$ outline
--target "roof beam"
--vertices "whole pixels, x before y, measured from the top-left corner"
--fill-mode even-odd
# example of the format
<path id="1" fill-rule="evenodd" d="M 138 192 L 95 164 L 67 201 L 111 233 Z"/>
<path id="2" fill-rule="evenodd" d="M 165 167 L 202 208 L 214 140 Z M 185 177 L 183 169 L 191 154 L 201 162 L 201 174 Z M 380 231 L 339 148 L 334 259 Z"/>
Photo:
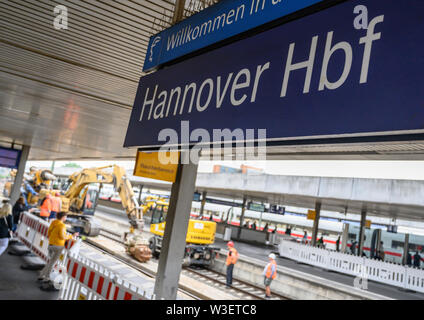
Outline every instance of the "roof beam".
<path id="1" fill-rule="evenodd" d="M 179 22 L 183 19 L 183 16 L 185 5 L 186 0 L 177 0 L 175 6 L 173 15 L 172 22 L 173 25 Z"/>

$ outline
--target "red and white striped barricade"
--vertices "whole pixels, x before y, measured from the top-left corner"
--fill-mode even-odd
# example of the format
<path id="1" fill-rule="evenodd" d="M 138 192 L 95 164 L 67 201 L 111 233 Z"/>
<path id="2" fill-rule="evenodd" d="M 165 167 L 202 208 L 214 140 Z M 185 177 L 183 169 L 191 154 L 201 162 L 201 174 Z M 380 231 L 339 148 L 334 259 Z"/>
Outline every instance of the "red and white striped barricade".
<path id="1" fill-rule="evenodd" d="M 59 298 L 61 300 L 147 300 L 145 292 L 123 280 L 117 278 L 115 274 L 106 268 L 96 263 L 91 260 L 80 255 L 68 255 L 66 266 L 66 276 L 61 287 Z"/>
<path id="2" fill-rule="evenodd" d="M 36 222 L 35 229 L 36 233 L 30 249 L 42 259 L 46 262 L 48 261 L 48 249 L 49 243 L 47 234 L 49 226 L 48 222 L 41 219 L 38 219 Z"/>
<path id="3" fill-rule="evenodd" d="M 44 262 L 48 262 L 48 248 L 49 244 L 48 235 L 48 230 L 50 223 L 25 211 L 22 217 L 19 227 L 17 231 L 18 237 L 31 251 L 41 258 Z M 53 281 L 56 277 L 64 272 L 62 267 L 66 261 L 67 255 L 70 253 L 78 255 L 81 244 L 81 239 L 72 239 L 67 242 L 63 251 L 58 261 L 55 265 L 50 276 Z"/>
<path id="4" fill-rule="evenodd" d="M 79 238 L 73 239 L 67 241 L 61 255 L 58 260 L 54 266 L 50 275 L 49 274 L 50 279 L 54 282 L 62 283 L 64 275 L 67 273 L 66 266 L 68 262 L 68 255 L 78 256 L 82 240 Z"/>
<path id="5" fill-rule="evenodd" d="M 66 267 L 66 275 L 61 288 L 59 298 L 61 300 L 107 300 L 111 295 L 114 286 L 111 273 L 109 271 L 90 260 L 84 257 L 80 256 L 69 255 L 67 259 Z"/>
<path id="6" fill-rule="evenodd" d="M 141 289 L 127 281 L 118 277 L 116 278 L 115 279 L 115 291 L 113 295 L 113 300 L 148 300 L 148 298 L 145 291 Z M 150 298 L 153 299 L 153 297 Z"/>
<path id="7" fill-rule="evenodd" d="M 28 212 L 23 212 L 22 214 L 21 221 L 17 230 L 17 236 L 19 240 L 23 243 L 30 249 L 31 249 L 34 238 L 36 234 L 37 218 Z"/>

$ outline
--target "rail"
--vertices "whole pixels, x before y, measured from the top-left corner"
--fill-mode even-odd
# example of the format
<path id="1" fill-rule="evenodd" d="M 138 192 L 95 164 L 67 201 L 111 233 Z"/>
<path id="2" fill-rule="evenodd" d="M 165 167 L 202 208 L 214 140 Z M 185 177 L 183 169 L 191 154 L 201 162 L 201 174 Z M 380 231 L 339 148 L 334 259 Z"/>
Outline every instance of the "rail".
<path id="1" fill-rule="evenodd" d="M 254 285 L 238 279 L 233 279 L 233 284 L 230 288 L 226 288 L 226 276 L 223 274 L 214 270 L 207 269 L 201 268 L 196 269 L 189 267 L 182 269 L 187 273 L 196 278 L 201 278 L 208 282 L 218 286 L 224 290 L 230 290 L 242 300 L 265 300 L 264 293 L 264 288 Z M 272 300 L 292 300 L 285 296 L 276 293 L 272 293 Z"/>
<path id="2" fill-rule="evenodd" d="M 233 290 L 230 293 L 243 300 L 251 299 L 256 300 L 264 300 L 264 290 L 263 288 L 246 282 L 239 279 L 233 279 L 234 286 L 230 289 L 226 289 L 226 276 L 222 273 L 214 270 L 201 268 L 186 267 L 182 269 L 184 273 L 191 278 L 203 281 L 207 283 L 213 283 L 213 286 L 223 291 Z M 114 231 L 103 228 L 102 227 L 100 235 L 123 245 L 122 238 Z M 273 293 L 273 299 L 278 300 L 288 300 L 289 298 L 280 294 Z M 201 294 L 191 290 L 189 291 L 183 289 L 183 293 L 190 294 L 194 297 L 196 296 L 201 296 Z M 104 251 L 101 247 L 98 247 L 95 242 L 90 239 L 87 240 L 89 244 L 97 247 L 97 249 Z M 120 260 L 132 267 L 138 268 L 136 263 L 132 263 L 129 261 Z M 155 273 L 150 273 L 149 276 L 155 276 Z M 115 254 L 113 258 L 119 259 Z M 138 269 L 142 272 L 145 273 L 145 270 Z"/>

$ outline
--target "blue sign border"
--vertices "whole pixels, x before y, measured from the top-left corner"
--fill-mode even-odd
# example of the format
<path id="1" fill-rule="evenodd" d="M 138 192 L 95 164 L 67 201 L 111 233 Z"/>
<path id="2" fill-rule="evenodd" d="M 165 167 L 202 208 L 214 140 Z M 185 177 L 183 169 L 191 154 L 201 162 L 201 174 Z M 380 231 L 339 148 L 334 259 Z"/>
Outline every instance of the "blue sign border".
<path id="1" fill-rule="evenodd" d="M 148 71 L 166 63 L 193 52 L 252 29 L 314 5 L 323 2 L 324 0 L 224 0 L 210 7 L 157 34 L 150 37 L 143 68 L 143 71 Z"/>
<path id="2" fill-rule="evenodd" d="M 191 129 L 204 128 L 210 132 L 213 128 L 266 128 L 270 132 L 268 144 L 297 144 L 300 140 L 325 139 L 364 139 L 368 141 L 387 139 L 391 141 L 404 134 L 411 135 L 419 140 L 424 130 L 424 110 L 421 106 L 424 84 L 421 80 L 424 69 L 424 44 L 420 41 L 423 22 L 424 2 L 416 0 L 407 0 L 400 3 L 394 0 L 351 0 L 274 28 L 169 67 L 141 78 L 125 142 L 125 147 L 140 146 L 153 148 L 165 144 L 157 140 L 159 131 L 163 128 L 179 129 L 180 121 L 191 120 Z M 238 106 L 231 105 L 229 98 L 225 97 L 219 110 L 213 106 L 199 112 L 193 107 L 193 113 L 188 114 L 186 108 L 182 115 L 139 121 L 146 89 L 150 88 L 149 99 L 153 94 L 154 86 L 158 86 L 158 93 L 193 82 L 200 88 L 207 78 L 215 79 L 221 75 L 223 85 L 231 71 L 234 76 L 244 68 L 253 74 L 259 65 L 264 65 L 267 61 L 271 62 L 270 72 L 265 73 L 259 87 L 255 103 L 248 103 Z M 350 74 L 340 86 L 334 89 L 326 88 L 319 90 L 320 78 L 326 49 L 326 40 L 330 43 L 328 51 L 334 46 L 347 44 L 351 47 L 353 58 Z M 280 97 L 281 85 L 284 77 L 291 44 L 295 44 L 292 64 L 307 61 L 314 37 L 318 37 L 315 61 L 309 91 L 303 94 L 306 67 L 290 71 L 288 91 L 284 97 Z M 327 78 L 333 82 L 340 78 L 346 59 L 343 50 L 337 49 L 331 57 L 327 70 Z M 372 29 L 355 29 L 353 22 L 355 18 L 354 9 L 357 5 L 367 5 L 369 12 L 369 24 L 374 21 Z M 366 41 L 372 46 L 368 73 L 361 71 Z M 363 74 L 368 74 L 367 82 L 360 83 Z M 200 101 L 206 101 L 208 96 L 201 96 Z M 210 105 L 215 105 L 215 94 Z M 241 95 L 245 92 L 240 88 Z"/>

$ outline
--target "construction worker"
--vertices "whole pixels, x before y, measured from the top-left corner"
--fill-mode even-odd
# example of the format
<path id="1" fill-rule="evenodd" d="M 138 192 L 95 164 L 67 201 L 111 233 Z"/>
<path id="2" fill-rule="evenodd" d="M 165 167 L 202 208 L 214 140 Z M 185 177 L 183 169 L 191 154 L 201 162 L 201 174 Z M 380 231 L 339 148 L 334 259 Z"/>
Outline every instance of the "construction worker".
<path id="1" fill-rule="evenodd" d="M 270 255 L 269 253 L 269 262 L 266 267 L 265 267 L 263 272 L 264 278 L 264 283 L 266 288 L 265 291 L 265 298 L 270 300 L 271 296 L 270 285 L 272 281 L 276 278 L 277 274 L 277 267 L 275 259 L 276 258 L 275 254 L 271 253 Z"/>
<path id="2" fill-rule="evenodd" d="M 51 198 L 52 198 L 50 194 L 47 194 L 45 198 L 43 200 L 40 207 L 40 217 L 45 220 L 48 220 L 50 216 L 52 208 L 52 203 Z"/>
<path id="3" fill-rule="evenodd" d="M 49 227 L 48 232 L 49 245 L 48 248 L 49 261 L 45 266 L 40 272 L 38 279 L 38 281 L 43 282 L 50 283 L 50 274 L 54 266 L 60 257 L 64 248 L 66 240 L 72 239 L 73 236 L 78 236 L 80 233 L 74 233 L 73 235 L 67 234 L 65 222 L 68 215 L 64 212 L 59 212 L 56 219 L 52 221 Z M 40 289 L 44 289 L 43 285 Z"/>
<path id="4" fill-rule="evenodd" d="M 227 257 L 226 261 L 227 271 L 226 283 L 227 287 L 231 287 L 232 283 L 232 278 L 234 266 L 237 261 L 238 257 L 238 253 L 236 249 L 234 248 L 234 244 L 231 240 L 227 243 L 228 251 Z"/>
<path id="5" fill-rule="evenodd" d="M 51 198 L 51 210 L 49 218 L 49 220 L 55 219 L 57 214 L 57 213 L 61 211 L 62 201 L 60 197 L 60 193 L 57 192 L 54 197 Z"/>

